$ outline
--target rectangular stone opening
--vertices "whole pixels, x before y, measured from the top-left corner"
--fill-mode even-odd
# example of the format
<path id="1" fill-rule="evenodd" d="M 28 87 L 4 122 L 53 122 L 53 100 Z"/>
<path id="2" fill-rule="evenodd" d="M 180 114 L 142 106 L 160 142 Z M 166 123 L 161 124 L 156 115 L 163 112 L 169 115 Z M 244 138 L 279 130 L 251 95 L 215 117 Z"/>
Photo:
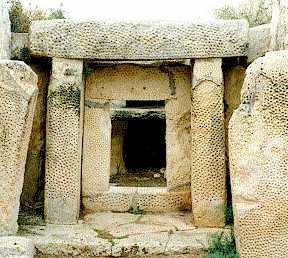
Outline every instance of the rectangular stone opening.
<path id="1" fill-rule="evenodd" d="M 165 138 L 166 132 L 166 123 L 165 119 L 130 119 L 125 121 L 121 120 L 112 120 L 111 149 L 111 169 L 110 184 L 116 186 L 127 186 L 150 187 L 166 187 L 165 168 L 166 170 L 166 142 Z"/>

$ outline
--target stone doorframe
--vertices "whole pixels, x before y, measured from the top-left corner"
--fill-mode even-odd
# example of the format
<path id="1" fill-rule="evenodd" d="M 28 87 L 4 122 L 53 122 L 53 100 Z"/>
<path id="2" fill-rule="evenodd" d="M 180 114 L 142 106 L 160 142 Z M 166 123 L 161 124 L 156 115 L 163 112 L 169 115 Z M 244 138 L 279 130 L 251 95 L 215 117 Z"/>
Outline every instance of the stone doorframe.
<path id="1" fill-rule="evenodd" d="M 81 190 L 81 163 L 84 102 L 83 93 L 83 61 L 70 59 L 53 58 L 51 80 L 48 93 L 47 138 L 46 171 L 45 202 L 45 218 L 48 223 L 67 224 L 76 223 L 79 214 Z M 192 210 L 195 225 L 203 227 L 212 226 L 222 226 L 224 222 L 224 211 L 226 200 L 226 182 L 224 131 L 224 117 L 223 94 L 224 90 L 221 64 L 222 60 L 218 57 L 208 59 L 196 59 L 194 63 L 191 92 L 192 103 L 191 110 L 191 134 L 192 138 L 191 151 L 191 162 L 192 172 L 191 176 Z M 100 207 L 105 207 L 104 203 L 115 203 L 115 198 L 119 198 L 119 192 L 123 199 L 129 198 L 135 189 L 119 189 L 109 188 L 109 175 L 107 166 L 110 162 L 110 150 L 111 122 L 110 113 L 105 111 L 105 106 L 96 110 L 93 119 L 97 118 L 94 122 L 99 130 L 96 134 L 101 137 L 89 139 L 107 155 L 102 156 L 98 161 L 94 161 L 100 173 L 97 178 L 88 174 L 82 175 L 82 180 L 102 179 L 97 184 L 98 188 L 92 189 L 92 193 L 84 201 L 88 211 L 96 203 L 89 197 L 97 195 L 97 201 L 102 203 Z M 187 191 L 169 191 L 169 179 L 168 188 L 150 192 L 151 189 L 143 189 L 137 201 L 141 203 L 141 198 L 154 198 L 159 205 L 169 206 L 172 202 L 179 201 L 179 207 L 184 206 L 190 200 L 187 196 Z M 99 192 L 103 191 L 107 193 L 99 198 Z M 128 208 L 124 204 L 124 210 Z"/>
<path id="2" fill-rule="evenodd" d="M 192 98 L 191 115 L 192 126 L 191 133 L 192 139 L 191 150 L 192 154 L 191 161 L 192 210 L 195 224 L 199 226 L 222 226 L 224 222 L 224 208 L 226 200 L 224 127 L 223 82 L 221 66 L 221 57 L 247 56 L 248 42 L 248 23 L 244 21 L 182 22 L 102 22 L 92 21 L 86 22 L 66 20 L 40 21 L 32 22 L 31 30 L 29 36 L 31 55 L 52 57 L 52 71 L 48 94 L 47 123 L 46 180 L 45 193 L 45 215 L 46 221 L 51 223 L 70 224 L 76 222 L 79 215 L 81 180 L 82 127 L 84 106 L 83 95 L 83 60 L 110 60 L 137 61 L 180 59 L 195 59 L 193 71 L 191 98 Z"/>
<path id="3" fill-rule="evenodd" d="M 82 199 L 84 208 L 90 212 L 105 211 L 113 211 L 124 212 L 139 207 L 147 211 L 170 211 L 191 209 L 190 172 L 190 117 L 191 99 L 190 95 L 191 87 L 191 66 L 163 66 L 158 64 L 148 65 L 122 64 L 115 66 L 102 66 L 94 71 L 86 80 L 84 130 L 82 168 Z M 111 159 L 111 125 L 116 115 L 124 113 L 143 118 L 155 116 L 164 120 L 166 125 L 166 175 L 167 187 L 128 187 L 110 186 L 109 181 L 112 167 L 110 167 Z M 125 102 L 130 100 L 137 101 L 161 101 L 165 103 L 163 107 L 159 108 L 141 109 L 125 107 L 117 107 L 117 103 Z"/>

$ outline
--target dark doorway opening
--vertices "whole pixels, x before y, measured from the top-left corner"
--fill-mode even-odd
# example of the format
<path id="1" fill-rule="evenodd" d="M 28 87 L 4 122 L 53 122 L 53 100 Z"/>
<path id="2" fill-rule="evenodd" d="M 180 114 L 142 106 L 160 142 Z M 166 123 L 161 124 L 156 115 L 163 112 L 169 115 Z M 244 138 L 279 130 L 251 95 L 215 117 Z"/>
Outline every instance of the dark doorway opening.
<path id="1" fill-rule="evenodd" d="M 137 171 L 143 169 L 145 170 L 150 169 L 160 169 L 166 167 L 166 146 L 165 137 L 166 125 L 165 120 L 129 120 L 126 133 L 124 137 L 124 144 L 123 148 L 124 154 L 124 160 L 126 167 L 129 172 Z"/>
<path id="2" fill-rule="evenodd" d="M 166 119 L 129 119 L 125 121 L 112 120 L 112 127 L 111 168 L 110 184 L 115 186 L 160 187 L 167 187 L 166 178 Z"/>

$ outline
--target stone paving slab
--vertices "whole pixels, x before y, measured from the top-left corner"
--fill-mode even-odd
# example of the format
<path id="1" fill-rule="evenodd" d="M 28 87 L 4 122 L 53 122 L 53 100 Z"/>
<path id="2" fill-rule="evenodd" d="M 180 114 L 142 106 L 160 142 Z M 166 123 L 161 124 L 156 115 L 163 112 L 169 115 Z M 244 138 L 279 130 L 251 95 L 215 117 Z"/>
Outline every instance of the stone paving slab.
<path id="1" fill-rule="evenodd" d="M 204 228 L 200 229 L 193 226 L 190 212 L 180 212 L 157 214 L 142 214 L 118 213 L 106 212 L 86 215 L 78 224 L 74 225 L 21 225 L 18 234 L 34 242 L 36 253 L 36 257 L 138 257 L 174 257 L 189 258 L 200 257 L 204 252 L 208 245 L 208 240 L 211 235 L 223 231 L 223 229 L 211 228 Z M 230 232 L 230 229 L 224 229 L 224 231 Z"/>

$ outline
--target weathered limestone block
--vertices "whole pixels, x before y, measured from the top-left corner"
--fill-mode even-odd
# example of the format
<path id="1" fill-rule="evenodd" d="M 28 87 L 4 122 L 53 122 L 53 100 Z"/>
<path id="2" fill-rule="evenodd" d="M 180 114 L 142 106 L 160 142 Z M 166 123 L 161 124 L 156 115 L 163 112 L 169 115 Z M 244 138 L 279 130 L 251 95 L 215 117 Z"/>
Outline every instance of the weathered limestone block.
<path id="1" fill-rule="evenodd" d="M 191 160 L 190 162 L 191 152 L 190 148 L 191 144 L 191 97 L 190 93 L 191 89 L 191 67 L 183 67 L 173 69 L 169 68 L 170 73 L 174 75 L 176 88 L 175 93 L 175 97 L 167 100 L 165 105 L 166 121 L 166 178 L 169 191 L 174 191 L 190 188 L 191 176 Z"/>
<path id="2" fill-rule="evenodd" d="M 109 191 L 102 191 L 96 192 L 92 195 L 83 197 L 83 204 L 85 208 L 85 211 L 89 213 L 94 212 L 105 211 L 126 212 L 133 208 L 137 208 L 137 207 L 149 212 L 165 212 L 172 211 L 187 210 L 191 209 L 191 194 L 189 188 L 177 191 L 170 191 L 165 187 L 126 187 L 110 186 Z"/>
<path id="3" fill-rule="evenodd" d="M 249 29 L 249 43 L 248 54 L 248 58 L 247 62 L 250 63 L 252 62 L 259 57 L 264 56 L 266 52 L 268 52 L 270 47 L 271 35 L 271 24 L 264 24 L 259 26 L 253 27 Z"/>
<path id="4" fill-rule="evenodd" d="M 47 115 L 46 153 L 45 190 L 45 218 L 46 222 L 58 224 L 68 224 L 75 223 L 78 217 L 80 204 L 81 162 L 82 134 L 83 87 L 82 78 L 83 62 L 78 60 L 70 60 L 58 58 L 52 59 L 52 73 L 48 90 Z"/>
<path id="5" fill-rule="evenodd" d="M 85 87 L 85 116 L 84 121 L 82 186 L 83 204 L 86 211 L 117 210 L 125 211 L 129 210 L 133 199 L 133 207 L 137 207 L 137 203 L 146 210 L 147 206 L 152 211 L 175 210 L 191 207 L 190 183 L 191 179 L 190 144 L 191 136 L 190 132 L 191 122 L 190 110 L 191 106 L 191 68 L 183 65 L 175 66 L 160 66 L 146 67 L 127 64 L 122 64 L 111 67 L 98 67 L 87 77 Z M 124 131 L 118 130 L 119 136 L 115 137 L 115 128 L 111 130 L 111 119 L 118 118 L 125 124 L 130 119 L 139 118 L 143 119 L 150 110 L 156 111 L 152 117 L 159 119 L 166 119 L 166 171 L 167 187 L 164 192 L 156 187 L 147 187 L 136 197 L 124 187 L 126 191 L 121 191 L 120 187 L 116 187 L 116 193 L 109 184 L 109 178 L 119 163 L 123 164 L 122 144 Z M 145 108 L 122 107 L 115 107 L 115 101 L 124 101 L 148 101 L 165 101 L 165 107 Z M 112 123 L 120 123 L 116 119 Z M 115 142 L 119 143 L 116 148 Z"/>
<path id="6" fill-rule="evenodd" d="M 42 56 L 87 59 L 106 59 L 143 60 L 183 58 L 229 57 L 230 56 L 246 56 L 248 45 L 248 23 L 243 20 L 226 21 L 222 20 L 207 22 L 130 22 L 108 22 L 87 21 L 55 20 L 53 21 L 37 21 L 32 23 L 30 35 L 30 46 L 33 55 Z"/>
<path id="7" fill-rule="evenodd" d="M 0 94 L 1 98 L 0 105 L 0 191 L 0 235 L 13 234 L 17 233 L 17 224 L 20 196 L 22 190 L 27 150 L 28 147 L 37 95 L 37 77 L 33 71 L 26 65 L 22 62 L 18 61 L 3 61 L 0 61 Z"/>
<path id="8" fill-rule="evenodd" d="M 229 143 L 231 180 L 236 241 L 241 257 L 272 257 L 279 258 L 288 256 L 288 220 L 287 216 L 288 204 L 288 178 L 287 174 L 288 168 L 288 80 L 287 68 L 288 64 L 288 51 L 268 52 L 265 57 L 260 58 L 253 62 L 247 70 L 245 79 L 241 94 L 241 105 L 233 114 L 229 124 Z"/>
<path id="9" fill-rule="evenodd" d="M 114 121 L 112 122 L 111 143 L 111 158 L 110 171 L 110 175 L 114 175 L 118 173 L 122 174 L 126 172 L 126 168 L 124 160 L 124 154 L 123 149 L 125 132 L 126 132 L 128 124 L 128 121 Z"/>
<path id="10" fill-rule="evenodd" d="M 170 98 L 172 93 L 175 91 L 175 86 L 170 88 L 170 81 L 173 81 L 169 77 L 167 69 L 160 70 L 159 67 L 144 67 L 136 65 L 126 64 L 97 68 L 86 78 L 86 87 L 85 92 L 86 98 L 92 99 L 119 100 L 164 100 Z"/>
<path id="11" fill-rule="evenodd" d="M 224 71 L 223 70 L 224 78 L 224 91 L 225 113 L 225 143 L 226 155 L 226 159 L 229 158 L 228 151 L 228 128 L 229 122 L 233 113 L 239 106 L 241 102 L 241 91 L 243 84 L 243 83 L 245 76 L 246 68 L 241 65 L 233 66 L 232 68 L 229 64 L 229 68 Z"/>
<path id="12" fill-rule="evenodd" d="M 51 68 L 50 63 L 43 62 L 39 63 L 30 63 L 31 68 L 36 74 L 38 78 L 38 94 L 36 106 L 33 120 L 33 124 L 27 155 L 27 159 L 26 161 L 23 188 L 21 196 L 21 205 L 31 207 L 42 205 L 44 198 L 45 165 L 45 152 L 46 130 L 46 117 L 47 97 L 47 93 L 49 82 Z"/>
<path id="13" fill-rule="evenodd" d="M 223 78 L 221 65 L 222 59 L 200 59 L 195 61 L 193 72 L 191 123 L 192 144 L 191 152 L 191 174 L 192 208 L 195 224 L 198 226 L 218 227 L 224 225 L 224 211 L 226 203 L 226 170 L 225 166 L 224 115 L 223 95 L 224 93 Z"/>
<path id="14" fill-rule="evenodd" d="M 35 254 L 35 250 L 33 241 L 28 239 L 29 238 L 21 237 L 15 237 L 11 236 L 7 237 L 0 237 L 0 257 L 7 258 L 33 258 Z"/>
<path id="15" fill-rule="evenodd" d="M 275 50 L 280 50 L 287 49 L 288 47 L 288 1 L 286 0 L 274 0 L 273 3 L 273 8 L 271 26 L 271 32 L 270 51 Z"/>
<path id="16" fill-rule="evenodd" d="M 6 5 L 6 1 L 1 1 L 0 4 L 0 18 L 1 16 L 0 23 L 0 59 L 10 59 L 10 40 L 11 36 L 10 23 L 8 9 Z"/>
<path id="17" fill-rule="evenodd" d="M 109 108 L 109 103 L 103 103 L 103 108 L 94 108 L 87 105 L 87 101 L 85 101 L 85 116 L 84 120 L 85 128 L 84 126 L 83 147 L 83 154 L 82 177 L 82 192 L 83 196 L 89 196 L 93 194 L 98 191 L 108 191 L 109 187 L 110 170 L 111 152 L 111 122 Z M 94 103 L 100 105 L 100 103 L 90 101 L 90 103 Z"/>

